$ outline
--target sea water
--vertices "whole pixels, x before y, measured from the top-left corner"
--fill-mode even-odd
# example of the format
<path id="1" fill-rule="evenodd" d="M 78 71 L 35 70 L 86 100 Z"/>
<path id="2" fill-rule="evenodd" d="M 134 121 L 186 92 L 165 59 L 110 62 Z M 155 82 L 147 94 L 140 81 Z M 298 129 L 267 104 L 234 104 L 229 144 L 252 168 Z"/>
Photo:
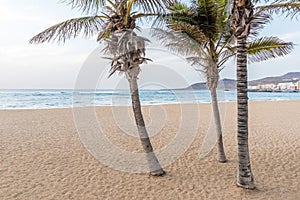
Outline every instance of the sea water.
<path id="1" fill-rule="evenodd" d="M 120 106 L 131 105 L 131 97 L 129 91 L 124 90 L 120 91 L 106 90 L 83 90 L 79 91 L 67 90 L 25 89 L 27 90 L 0 90 L 0 110 L 15 109 L 32 109 L 55 108 L 66 108 L 84 106 Z M 181 90 L 141 90 L 140 93 L 141 105 L 148 105 L 173 104 L 186 103 L 209 103 L 211 100 L 209 91 Z M 249 101 L 269 101 L 292 100 L 300 100 L 300 93 L 288 93 L 282 92 L 278 93 L 272 92 L 249 92 Z M 229 102 L 236 101 L 236 91 L 218 91 L 218 100 L 224 102 Z"/>

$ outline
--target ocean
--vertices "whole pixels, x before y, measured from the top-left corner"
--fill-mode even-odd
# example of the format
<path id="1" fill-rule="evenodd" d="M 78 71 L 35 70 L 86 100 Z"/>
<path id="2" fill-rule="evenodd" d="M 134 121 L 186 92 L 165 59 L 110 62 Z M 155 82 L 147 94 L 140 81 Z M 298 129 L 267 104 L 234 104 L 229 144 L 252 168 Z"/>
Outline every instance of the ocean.
<path id="1" fill-rule="evenodd" d="M 64 108 L 88 106 L 120 106 L 131 105 L 130 93 L 126 91 L 97 90 L 97 91 L 86 90 L 82 91 L 64 90 L 54 90 L 45 89 L 33 90 L 24 89 L 22 90 L 0 90 L 0 110 L 23 109 L 34 109 L 57 108 Z M 142 105 L 178 104 L 181 103 L 210 103 L 210 96 L 209 91 L 176 90 L 140 90 L 140 97 Z M 296 100 L 300 100 L 300 93 L 288 93 L 282 92 L 278 93 L 266 92 L 249 92 L 249 101 L 273 101 Z M 218 91 L 218 100 L 224 102 L 229 102 L 236 101 L 236 91 Z"/>

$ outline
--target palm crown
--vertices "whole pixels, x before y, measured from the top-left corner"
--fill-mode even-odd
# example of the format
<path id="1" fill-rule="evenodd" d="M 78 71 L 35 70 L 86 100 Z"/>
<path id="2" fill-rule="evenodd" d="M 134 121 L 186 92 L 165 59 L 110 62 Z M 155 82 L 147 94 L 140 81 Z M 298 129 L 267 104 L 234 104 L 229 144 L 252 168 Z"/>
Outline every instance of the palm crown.
<path id="1" fill-rule="evenodd" d="M 144 58 L 145 52 L 145 44 L 148 40 L 139 36 L 132 31 L 137 28 L 136 22 L 139 18 L 154 16 L 156 12 L 161 12 L 165 4 L 170 1 L 148 0 L 88 0 L 83 1 L 75 0 L 65 1 L 69 3 L 74 7 L 76 7 L 87 13 L 96 13 L 95 15 L 71 19 L 57 24 L 45 30 L 34 37 L 30 41 L 30 43 L 40 43 L 52 41 L 63 42 L 67 39 L 74 38 L 81 34 L 86 37 L 90 37 L 97 34 L 97 41 L 105 40 L 107 45 L 105 49 L 105 53 L 112 55 L 112 61 L 111 65 L 110 76 L 117 71 L 126 71 L 131 68 L 138 66 L 149 59 Z M 136 9 L 141 10 L 141 8 L 144 12 L 135 11 Z"/>
<path id="2" fill-rule="evenodd" d="M 228 59 L 236 54 L 236 50 L 235 39 L 232 27 L 230 25 L 230 16 L 227 7 L 228 3 L 227 0 L 193 0 L 190 6 L 177 2 L 169 7 L 169 14 L 162 15 L 159 19 L 167 25 L 167 29 L 156 28 L 154 32 L 170 50 L 183 55 L 193 64 L 200 67 L 205 73 L 214 62 L 221 71 L 223 65 Z M 251 30 L 250 35 L 252 40 L 248 41 L 248 56 L 250 62 L 257 62 L 284 55 L 290 53 L 293 47 L 292 43 L 283 41 L 276 37 L 267 37 L 257 38 L 259 30 L 269 23 L 273 13 L 278 9 L 286 10 L 290 8 L 294 11 L 300 8 L 299 2 L 286 4 L 281 3 L 278 7 L 271 5 L 257 7 L 251 23 Z"/>
<path id="3" fill-rule="evenodd" d="M 33 37 L 30 41 L 30 43 L 41 43 L 53 41 L 59 42 L 65 42 L 65 40 L 77 37 L 82 34 L 85 37 L 91 37 L 98 34 L 97 41 L 107 38 L 114 31 L 122 29 L 136 29 L 136 20 L 143 17 L 152 16 L 159 11 L 163 10 L 164 6 L 170 2 L 170 0 L 163 1 L 157 0 L 65 0 L 65 2 L 81 10 L 90 15 L 88 16 L 70 19 L 52 26 Z M 141 12 L 135 11 L 137 10 L 141 10 Z"/>

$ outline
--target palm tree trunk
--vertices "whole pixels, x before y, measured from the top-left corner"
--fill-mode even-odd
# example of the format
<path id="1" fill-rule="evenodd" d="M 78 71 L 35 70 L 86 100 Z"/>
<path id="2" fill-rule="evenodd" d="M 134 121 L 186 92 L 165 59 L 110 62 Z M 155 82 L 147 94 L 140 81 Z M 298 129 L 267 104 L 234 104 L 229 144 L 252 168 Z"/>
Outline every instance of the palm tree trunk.
<path id="1" fill-rule="evenodd" d="M 248 103 L 247 80 L 247 48 L 246 44 L 247 36 L 238 36 L 237 39 L 237 95 L 238 117 L 238 133 L 237 137 L 238 141 L 238 168 L 237 185 L 243 188 L 250 189 L 255 189 L 253 175 L 251 170 L 250 161 L 249 149 L 248 144 Z"/>
<path id="2" fill-rule="evenodd" d="M 219 108 L 218 104 L 216 88 L 212 88 L 210 91 L 212 100 L 212 106 L 214 118 L 214 122 L 216 127 L 216 129 L 218 136 L 218 153 L 217 158 L 219 162 L 223 162 L 221 163 L 227 162 L 227 160 L 224 149 L 222 135 L 222 127 L 220 117 Z"/>
<path id="3" fill-rule="evenodd" d="M 128 79 L 130 85 L 130 89 L 132 101 L 132 105 L 138 131 L 141 142 L 141 143 L 146 154 L 146 158 L 149 166 L 150 174 L 154 176 L 162 176 L 166 173 L 165 172 L 162 168 L 154 152 L 153 153 L 153 148 L 148 134 L 145 125 L 141 109 L 137 80 L 137 76 L 129 74 Z M 139 70 L 136 68 L 129 70 L 130 71 Z"/>

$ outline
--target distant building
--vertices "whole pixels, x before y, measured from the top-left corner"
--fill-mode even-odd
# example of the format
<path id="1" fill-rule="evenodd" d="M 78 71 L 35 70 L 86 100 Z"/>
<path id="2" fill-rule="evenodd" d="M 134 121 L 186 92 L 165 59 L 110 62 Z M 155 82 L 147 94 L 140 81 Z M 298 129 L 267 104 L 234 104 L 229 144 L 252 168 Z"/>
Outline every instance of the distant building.
<path id="1" fill-rule="evenodd" d="M 279 90 L 289 90 L 293 84 L 293 82 L 286 82 L 284 83 L 278 83 L 277 88 Z"/>
<path id="2" fill-rule="evenodd" d="M 298 81 L 297 84 L 297 90 L 300 90 L 300 81 Z"/>
<path id="3" fill-rule="evenodd" d="M 248 89 L 251 90 L 257 90 L 257 86 L 248 86 Z"/>
<path id="4" fill-rule="evenodd" d="M 278 83 L 277 88 L 279 90 L 296 90 L 300 87 L 298 87 L 299 80 L 298 83 L 289 82 L 283 83 Z"/>
<path id="5" fill-rule="evenodd" d="M 290 87 L 290 90 L 297 90 L 297 83 L 293 83 Z"/>
<path id="6" fill-rule="evenodd" d="M 259 87 L 256 89 L 275 89 L 276 87 L 276 85 L 274 84 L 262 84 L 264 85 L 260 85 L 256 86 Z"/>

